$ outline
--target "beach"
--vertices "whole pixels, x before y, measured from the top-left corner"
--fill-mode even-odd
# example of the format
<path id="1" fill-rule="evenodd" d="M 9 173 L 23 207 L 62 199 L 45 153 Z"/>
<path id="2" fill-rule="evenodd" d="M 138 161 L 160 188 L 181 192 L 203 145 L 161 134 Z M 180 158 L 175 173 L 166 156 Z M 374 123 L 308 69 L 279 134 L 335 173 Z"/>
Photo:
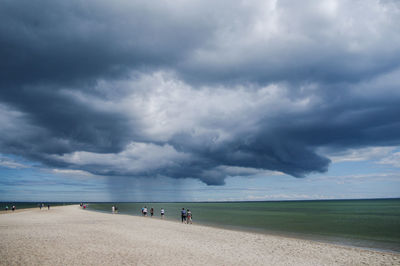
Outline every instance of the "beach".
<path id="1" fill-rule="evenodd" d="M 13 213 L 9 211 L 0 213 L 0 265 L 400 265 L 400 254 L 376 251 L 293 238 L 229 230 L 198 225 L 188 225 L 172 221 L 162 220 L 158 217 L 138 217 L 126 215 L 103 213 L 85 210 L 75 205 L 41 209 L 29 209 Z"/>

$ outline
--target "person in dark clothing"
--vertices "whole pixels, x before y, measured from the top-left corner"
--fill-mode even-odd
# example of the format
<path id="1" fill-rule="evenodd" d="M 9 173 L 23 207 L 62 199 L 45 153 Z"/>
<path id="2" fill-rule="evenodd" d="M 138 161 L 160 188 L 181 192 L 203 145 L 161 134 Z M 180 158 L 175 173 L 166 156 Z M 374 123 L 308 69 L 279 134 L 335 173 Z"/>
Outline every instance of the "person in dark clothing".
<path id="1" fill-rule="evenodd" d="M 187 212 L 186 211 L 183 207 L 181 211 L 181 215 L 182 223 L 186 222 L 184 223 L 186 223 Z"/>

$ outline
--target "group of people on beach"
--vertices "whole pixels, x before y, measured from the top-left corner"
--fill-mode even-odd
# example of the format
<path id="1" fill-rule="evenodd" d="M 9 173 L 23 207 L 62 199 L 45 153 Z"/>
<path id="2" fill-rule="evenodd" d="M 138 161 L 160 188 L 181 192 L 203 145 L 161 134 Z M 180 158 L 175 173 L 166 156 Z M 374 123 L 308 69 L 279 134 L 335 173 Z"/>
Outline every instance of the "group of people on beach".
<path id="1" fill-rule="evenodd" d="M 181 217 L 182 223 L 183 223 L 190 224 L 188 223 L 192 224 L 192 213 L 189 209 L 185 210 L 185 208 L 182 208 L 181 213 Z"/>
<path id="2" fill-rule="evenodd" d="M 44 207 L 44 203 L 42 203 L 38 204 L 38 205 L 41 211 L 42 207 Z M 5 207 L 5 211 L 8 211 L 9 210 L 9 206 L 7 204 Z M 13 211 L 17 210 L 16 209 L 16 207 L 14 204 L 11 209 Z M 50 204 L 47 205 L 49 211 L 50 208 Z"/>
<path id="3" fill-rule="evenodd" d="M 15 211 L 16 210 L 16 206 L 14 204 L 11 209 L 13 211 Z M 5 211 L 8 211 L 9 209 L 8 205 L 5 206 Z"/>
<path id="4" fill-rule="evenodd" d="M 182 208 L 181 213 L 181 219 L 182 223 L 188 224 L 192 224 L 192 212 L 188 209 Z M 142 216 L 147 217 L 149 212 L 151 218 L 154 216 L 154 208 L 150 208 L 150 212 L 147 207 L 148 206 L 145 206 L 141 208 L 141 212 Z M 113 214 L 118 213 L 118 206 L 116 205 L 112 205 L 111 210 L 111 211 Z M 160 210 L 161 219 L 164 219 L 165 215 L 165 210 L 166 209 L 162 208 Z M 86 205 L 82 203 L 81 202 L 80 207 L 85 209 L 86 207 Z"/>
<path id="5" fill-rule="evenodd" d="M 145 205 L 141 210 L 142 216 L 147 216 L 148 212 L 148 209 Z M 160 212 L 161 216 L 161 219 L 164 219 L 165 212 L 164 208 L 161 208 Z M 154 215 L 154 209 L 152 208 L 150 208 L 150 216 L 153 217 Z"/>
<path id="6" fill-rule="evenodd" d="M 192 224 L 192 212 L 188 209 L 182 208 L 181 213 L 181 217 L 182 223 L 191 224 Z M 141 210 L 142 216 L 148 216 L 148 210 L 147 206 L 143 206 Z M 163 209 L 162 207 L 160 211 L 161 217 L 161 219 L 164 219 L 165 213 L 164 207 Z M 152 208 L 150 208 L 150 217 L 153 217 L 154 215 L 154 209 Z"/>
<path id="7" fill-rule="evenodd" d="M 40 210 L 46 205 L 43 203 L 40 203 L 39 205 L 38 203 Z M 47 204 L 47 207 L 49 211 L 50 209 L 50 204 Z"/>

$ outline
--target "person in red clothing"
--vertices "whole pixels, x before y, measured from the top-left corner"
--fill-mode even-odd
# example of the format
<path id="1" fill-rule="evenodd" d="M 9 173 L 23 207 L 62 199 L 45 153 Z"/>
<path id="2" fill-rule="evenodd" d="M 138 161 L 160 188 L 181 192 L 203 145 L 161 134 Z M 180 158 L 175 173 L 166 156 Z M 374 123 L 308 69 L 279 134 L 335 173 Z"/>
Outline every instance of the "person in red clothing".
<path id="1" fill-rule="evenodd" d="M 190 224 L 188 223 L 192 224 L 192 213 L 188 208 L 187 211 L 187 224 Z"/>

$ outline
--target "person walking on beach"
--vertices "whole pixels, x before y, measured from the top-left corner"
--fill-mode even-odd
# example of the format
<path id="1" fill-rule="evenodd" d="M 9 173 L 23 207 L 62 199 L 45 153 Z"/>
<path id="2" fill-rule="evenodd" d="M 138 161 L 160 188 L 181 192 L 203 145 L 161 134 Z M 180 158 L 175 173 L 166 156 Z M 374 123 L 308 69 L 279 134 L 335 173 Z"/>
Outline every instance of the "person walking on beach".
<path id="1" fill-rule="evenodd" d="M 12 211 L 15 211 L 16 208 L 14 204 L 12 207 Z"/>
<path id="2" fill-rule="evenodd" d="M 115 206 L 113 204 L 112 208 L 112 212 L 114 215 L 115 211 Z"/>
<path id="3" fill-rule="evenodd" d="M 161 219 L 164 219 L 164 215 L 165 213 L 164 208 L 161 208 Z"/>
<path id="4" fill-rule="evenodd" d="M 185 209 L 183 207 L 181 211 L 181 215 L 182 223 L 184 223 L 185 222 L 186 224 L 186 220 L 187 214 Z"/>
<path id="5" fill-rule="evenodd" d="M 115 213 L 118 213 L 118 208 L 116 204 L 115 207 Z"/>
<path id="6" fill-rule="evenodd" d="M 190 224 L 188 223 L 192 224 L 192 214 L 190 210 L 188 208 L 187 210 L 187 224 Z"/>
<path id="7" fill-rule="evenodd" d="M 47 205 L 48 209 L 49 211 L 50 209 L 50 204 Z"/>
<path id="8" fill-rule="evenodd" d="M 143 215 L 146 216 L 147 216 L 147 212 L 148 212 L 146 205 L 143 210 Z"/>
<path id="9" fill-rule="evenodd" d="M 152 207 L 150 210 L 151 217 L 153 217 L 154 213 L 154 209 Z"/>

